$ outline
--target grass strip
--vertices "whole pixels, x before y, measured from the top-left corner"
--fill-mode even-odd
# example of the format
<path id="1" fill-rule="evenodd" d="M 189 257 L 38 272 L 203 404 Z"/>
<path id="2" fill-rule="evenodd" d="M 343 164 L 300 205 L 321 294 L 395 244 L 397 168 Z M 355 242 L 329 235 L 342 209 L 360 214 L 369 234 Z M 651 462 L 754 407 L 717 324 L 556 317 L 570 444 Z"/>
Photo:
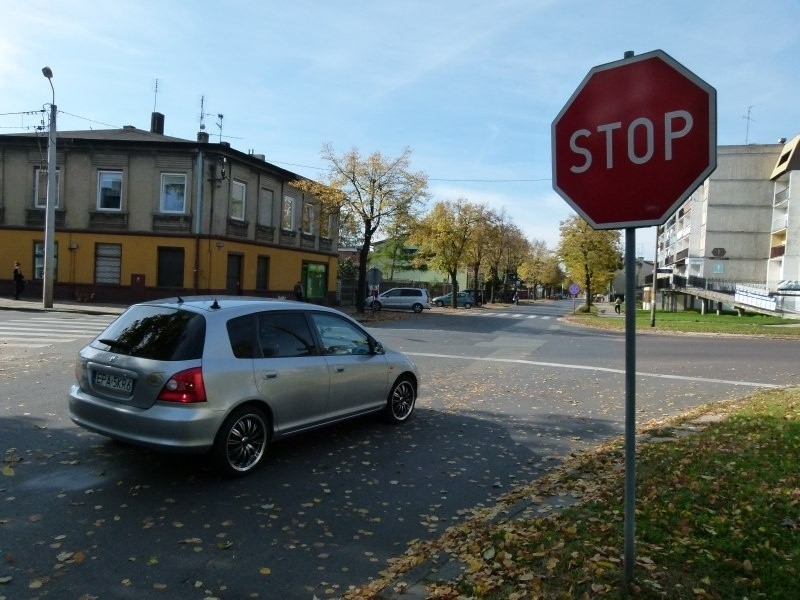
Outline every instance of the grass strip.
<path id="1" fill-rule="evenodd" d="M 627 589 L 623 584 L 623 492 L 624 470 L 623 441 L 619 438 L 591 452 L 576 455 L 545 477 L 510 493 L 494 508 L 476 512 L 473 517 L 448 529 L 439 540 L 413 543 L 406 554 L 392 562 L 382 578 L 344 595 L 348 599 L 403 597 L 405 572 L 431 556 L 456 560 L 462 567 L 459 576 L 448 582 L 428 582 L 425 598 L 511 600 L 542 598 L 760 598 L 779 599 L 800 597 L 800 474 L 797 469 L 800 452 L 800 388 L 760 392 L 745 399 L 711 405 L 665 423 L 650 423 L 637 450 L 636 537 L 635 577 Z M 547 511 L 543 498 L 554 495 L 574 498 L 578 503 L 559 511 Z M 508 519 L 502 515 L 522 501 L 530 502 L 527 511 Z M 719 419 L 697 419 L 711 410 Z"/>

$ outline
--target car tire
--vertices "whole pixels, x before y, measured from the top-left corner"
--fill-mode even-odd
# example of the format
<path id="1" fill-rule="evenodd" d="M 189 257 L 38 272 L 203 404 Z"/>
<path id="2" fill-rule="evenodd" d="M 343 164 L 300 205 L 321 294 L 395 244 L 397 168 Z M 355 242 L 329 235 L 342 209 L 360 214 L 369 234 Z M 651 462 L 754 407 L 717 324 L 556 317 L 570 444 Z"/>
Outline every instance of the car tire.
<path id="1" fill-rule="evenodd" d="M 436 306 L 440 308 L 443 307 L 444 303 L 441 301 L 437 301 L 436 304 Z"/>
<path id="2" fill-rule="evenodd" d="M 380 311 L 382 307 L 381 303 L 377 301 L 373 301 L 371 304 L 371 306 L 372 310 L 379 311 Z"/>
<path id="3" fill-rule="evenodd" d="M 465 309 L 470 309 L 472 306 L 472 304 L 468 302 L 467 302 L 463 305 Z"/>
<path id="4" fill-rule="evenodd" d="M 260 464 L 268 446 L 270 435 L 269 419 L 262 410 L 254 406 L 249 405 L 237 409 L 226 419 L 218 432 L 212 449 L 213 459 L 219 470 L 225 475 L 236 477 L 248 474 Z"/>
<path id="5" fill-rule="evenodd" d="M 413 312 L 416 313 L 421 313 L 424 309 L 423 305 L 419 303 L 415 303 L 412 307 Z"/>
<path id="6" fill-rule="evenodd" d="M 392 423 L 401 423 L 407 421 L 411 416 L 414 410 L 417 394 L 416 386 L 410 377 L 404 376 L 399 378 L 393 385 L 388 397 L 385 409 L 385 415 L 388 421 Z"/>

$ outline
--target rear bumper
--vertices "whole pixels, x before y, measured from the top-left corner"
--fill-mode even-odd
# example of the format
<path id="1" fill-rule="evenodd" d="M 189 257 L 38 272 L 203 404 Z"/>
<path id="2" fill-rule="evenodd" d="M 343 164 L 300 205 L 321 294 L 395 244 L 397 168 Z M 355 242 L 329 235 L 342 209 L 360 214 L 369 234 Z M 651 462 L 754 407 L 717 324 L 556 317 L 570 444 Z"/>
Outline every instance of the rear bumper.
<path id="1" fill-rule="evenodd" d="M 210 409 L 206 403 L 185 405 L 177 404 L 158 403 L 147 409 L 133 407 L 94 397 L 83 392 L 78 385 L 73 385 L 68 394 L 69 414 L 73 422 L 86 429 L 116 440 L 161 450 L 185 452 L 206 452 L 213 446 L 215 435 L 225 416 L 222 412 Z"/>

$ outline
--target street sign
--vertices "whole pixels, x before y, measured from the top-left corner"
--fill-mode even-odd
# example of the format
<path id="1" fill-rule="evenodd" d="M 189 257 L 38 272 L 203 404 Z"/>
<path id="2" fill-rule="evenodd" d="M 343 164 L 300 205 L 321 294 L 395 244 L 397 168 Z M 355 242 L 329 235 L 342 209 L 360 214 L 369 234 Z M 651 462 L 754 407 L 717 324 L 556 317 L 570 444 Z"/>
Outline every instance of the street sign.
<path id="1" fill-rule="evenodd" d="M 580 287 L 577 283 L 573 283 L 569 286 L 568 290 L 571 295 L 576 296 L 579 294 L 581 288 Z"/>
<path id="2" fill-rule="evenodd" d="M 382 273 L 378 268 L 373 267 L 368 270 L 366 275 L 368 285 L 373 286 L 379 286 L 382 282 Z"/>
<path id="3" fill-rule="evenodd" d="M 655 51 L 592 68 L 554 120 L 551 127 L 553 188 L 595 229 L 612 229 L 661 225 L 709 175 L 716 167 L 716 90 L 661 50 Z"/>

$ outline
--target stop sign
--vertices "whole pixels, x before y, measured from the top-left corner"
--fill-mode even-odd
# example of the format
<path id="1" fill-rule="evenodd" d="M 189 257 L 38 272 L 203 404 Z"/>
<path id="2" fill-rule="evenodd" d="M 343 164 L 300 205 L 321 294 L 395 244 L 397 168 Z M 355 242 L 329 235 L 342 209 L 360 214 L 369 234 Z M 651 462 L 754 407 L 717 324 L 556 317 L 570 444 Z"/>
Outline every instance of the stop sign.
<path id="1" fill-rule="evenodd" d="M 661 225 L 716 167 L 716 90 L 661 50 L 657 50 L 592 68 L 552 123 L 553 188 L 596 230 Z"/>

